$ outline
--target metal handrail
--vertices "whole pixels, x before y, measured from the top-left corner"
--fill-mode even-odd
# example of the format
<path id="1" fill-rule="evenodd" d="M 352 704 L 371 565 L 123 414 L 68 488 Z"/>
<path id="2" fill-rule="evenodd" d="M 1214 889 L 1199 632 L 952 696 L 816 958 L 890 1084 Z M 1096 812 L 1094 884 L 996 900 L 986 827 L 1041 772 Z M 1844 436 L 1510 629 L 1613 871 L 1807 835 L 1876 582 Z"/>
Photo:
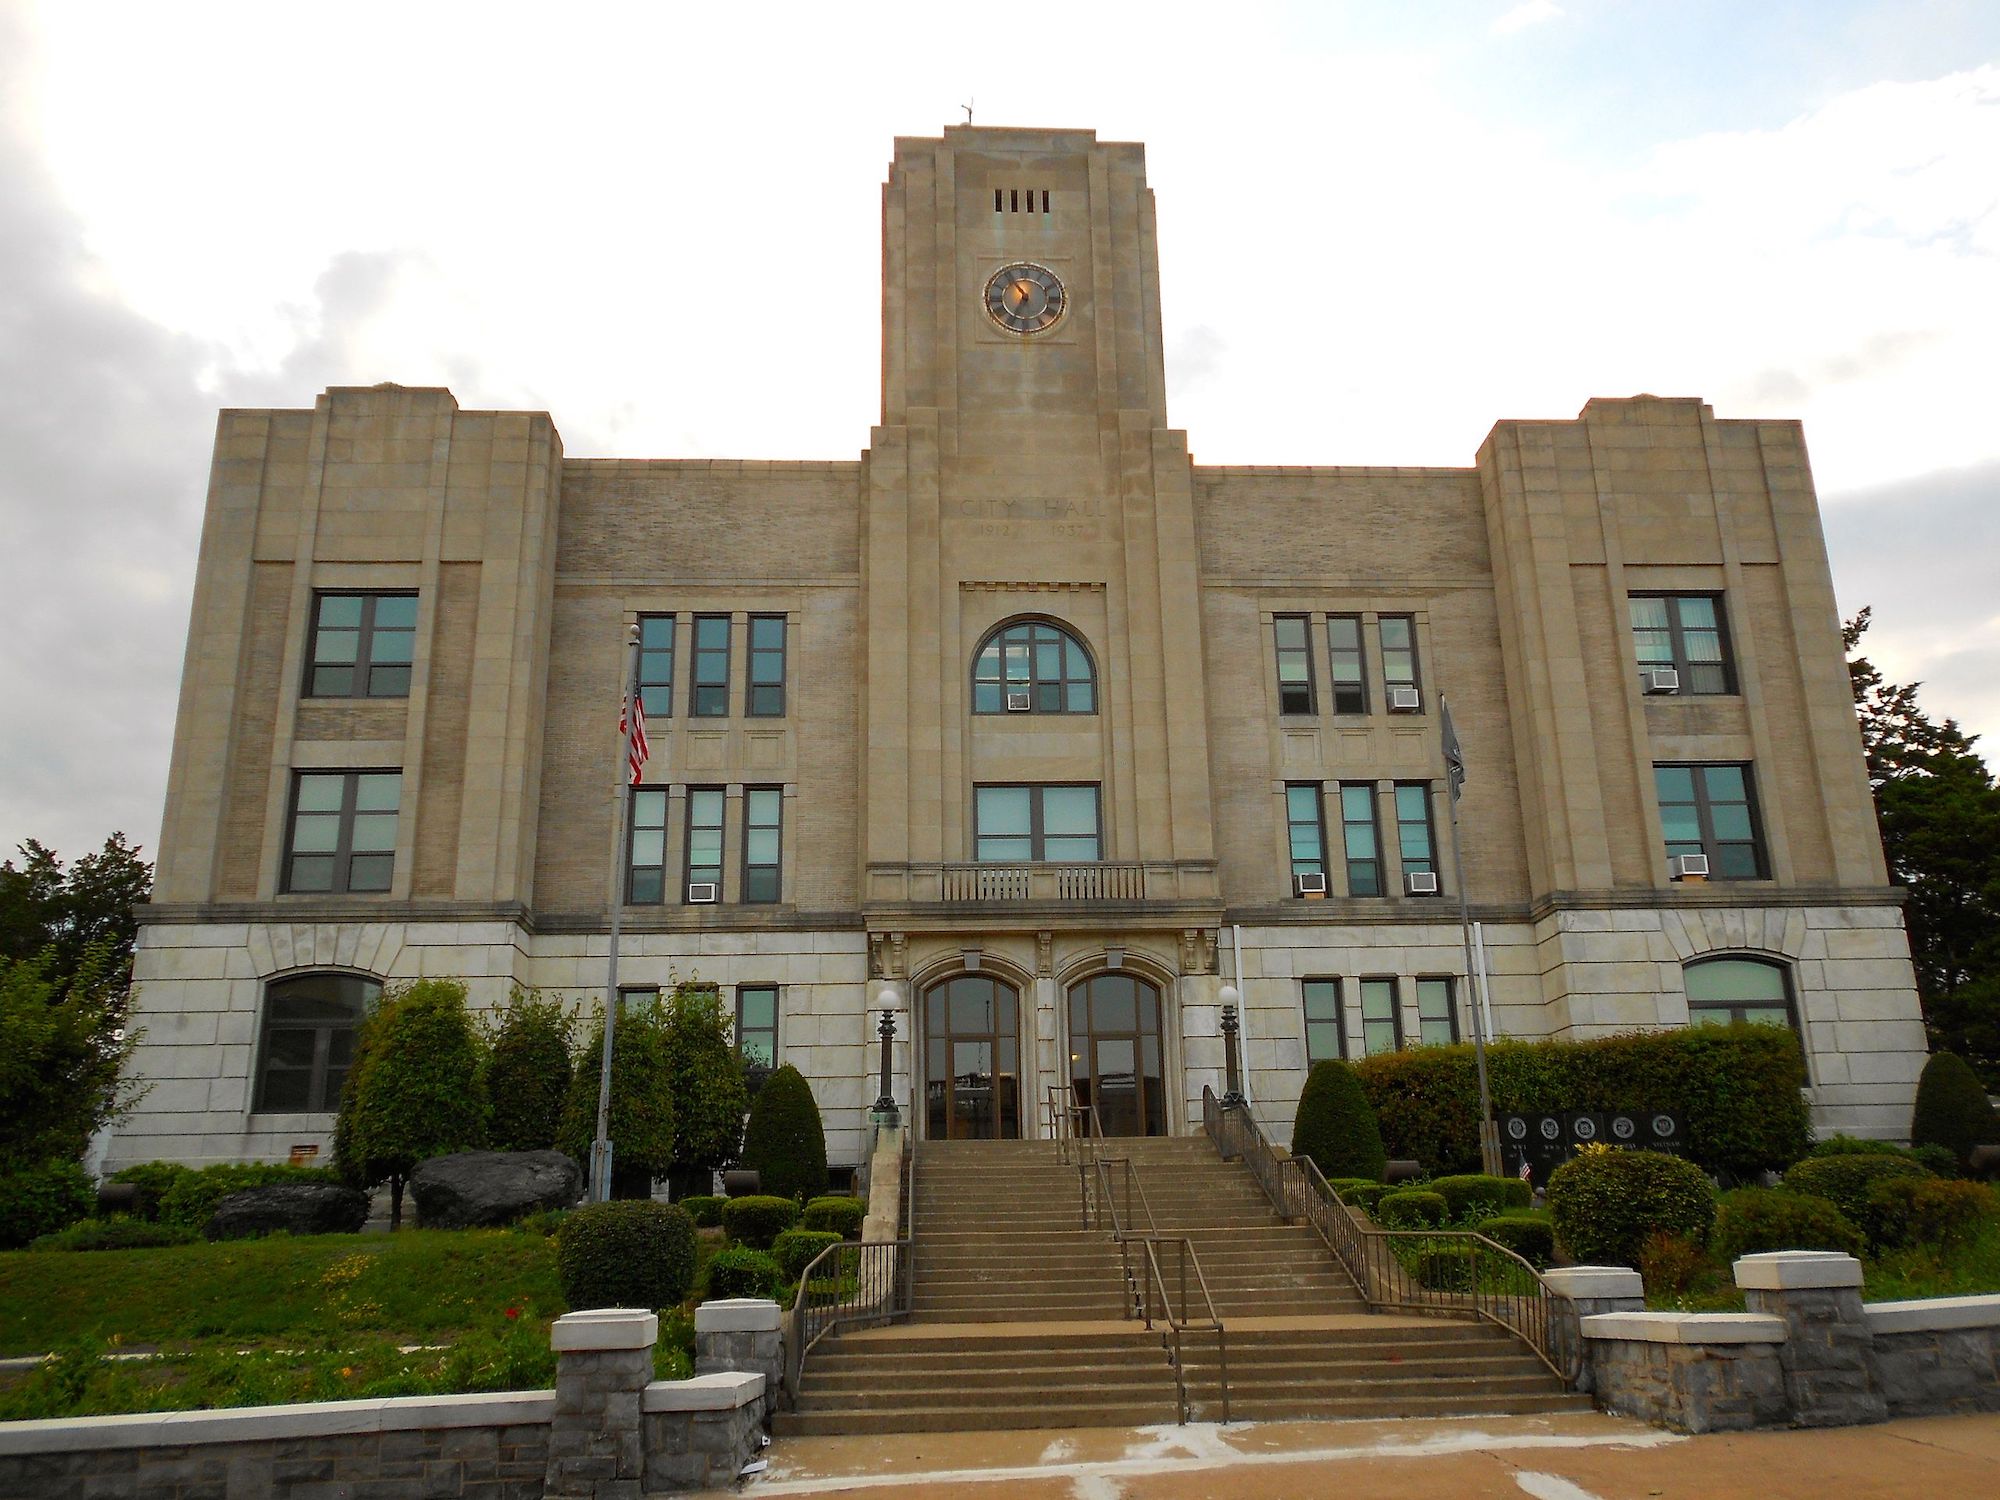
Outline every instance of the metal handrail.
<path id="1" fill-rule="evenodd" d="M 1508 1248 L 1473 1230 L 1391 1230 L 1380 1228 L 1340 1197 L 1310 1158 L 1279 1158 L 1246 1106 L 1225 1106 L 1206 1085 L 1203 1092 L 1203 1126 L 1225 1159 L 1242 1159 L 1281 1215 L 1311 1224 L 1352 1278 L 1371 1309 L 1471 1317 L 1500 1326 L 1520 1337 L 1567 1387 L 1574 1387 L 1581 1368 L 1581 1336 L 1574 1301 L 1552 1289 L 1532 1265 Z"/>
<path id="2" fill-rule="evenodd" d="M 1187 1236 L 1149 1234 L 1126 1237 L 1142 1244 L 1149 1273 L 1143 1313 L 1148 1330 L 1154 1327 L 1152 1293 L 1158 1289 L 1162 1313 L 1172 1340 L 1170 1363 L 1176 1382 L 1177 1407 L 1180 1422 L 1185 1423 L 1193 1418 L 1186 1387 L 1183 1335 L 1190 1330 L 1213 1333 L 1217 1344 L 1219 1385 L 1224 1423 L 1231 1421 L 1229 1378 L 1225 1327 L 1216 1310 L 1191 1240 Z M 1159 1246 L 1170 1243 L 1177 1249 L 1180 1310 L 1176 1312 L 1159 1259 Z M 1206 1315 L 1204 1320 L 1189 1316 L 1187 1274 L 1191 1264 Z"/>
<path id="3" fill-rule="evenodd" d="M 908 1238 L 881 1242 L 843 1242 L 826 1247 L 803 1271 L 786 1323 L 783 1384 L 790 1403 L 796 1403 L 806 1356 L 822 1338 L 844 1324 L 871 1326 L 908 1317 L 912 1306 L 912 1243 Z"/>

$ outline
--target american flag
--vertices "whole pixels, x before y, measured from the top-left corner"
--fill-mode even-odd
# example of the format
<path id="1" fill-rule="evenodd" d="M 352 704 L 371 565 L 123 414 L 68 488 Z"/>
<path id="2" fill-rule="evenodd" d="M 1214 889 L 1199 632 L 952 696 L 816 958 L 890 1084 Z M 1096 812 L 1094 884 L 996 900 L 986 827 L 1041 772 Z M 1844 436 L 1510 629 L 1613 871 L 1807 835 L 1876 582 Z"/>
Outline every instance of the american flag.
<path id="1" fill-rule="evenodd" d="M 642 699 L 635 696 L 626 700 L 621 706 L 619 729 L 626 745 L 630 785 L 641 785 L 643 767 L 650 754 L 645 725 L 645 718 Z M 627 706 L 634 709 L 628 724 Z"/>

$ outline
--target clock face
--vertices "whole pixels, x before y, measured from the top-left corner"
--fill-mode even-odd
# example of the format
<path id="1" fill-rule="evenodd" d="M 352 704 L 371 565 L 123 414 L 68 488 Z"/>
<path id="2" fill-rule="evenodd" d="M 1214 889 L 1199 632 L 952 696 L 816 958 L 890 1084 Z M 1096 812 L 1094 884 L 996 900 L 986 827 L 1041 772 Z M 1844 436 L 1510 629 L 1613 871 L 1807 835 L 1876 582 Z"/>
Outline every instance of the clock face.
<path id="1" fill-rule="evenodd" d="M 1045 267 L 1030 263 L 1017 263 L 999 270 L 985 286 L 985 303 L 988 313 L 999 327 L 1014 334 L 1029 335 L 1045 331 L 1060 318 L 1066 306 L 1065 289 L 1057 276 Z"/>

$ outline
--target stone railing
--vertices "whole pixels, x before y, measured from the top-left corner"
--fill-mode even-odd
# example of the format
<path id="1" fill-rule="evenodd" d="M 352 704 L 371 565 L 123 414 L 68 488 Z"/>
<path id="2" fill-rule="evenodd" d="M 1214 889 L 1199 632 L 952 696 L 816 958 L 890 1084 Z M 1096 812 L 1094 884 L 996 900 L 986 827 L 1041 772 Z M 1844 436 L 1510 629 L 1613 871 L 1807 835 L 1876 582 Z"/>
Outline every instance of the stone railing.
<path id="1" fill-rule="evenodd" d="M 549 1497 L 553 1500 L 595 1500 L 727 1486 L 763 1444 L 762 1425 L 781 1359 L 777 1306 L 767 1302 L 706 1304 L 697 1313 L 697 1376 L 666 1383 L 650 1379 L 659 1320 L 650 1312 L 608 1309 L 566 1315 L 551 1330 L 558 1361 L 556 1390 L 360 1401 L 0 1423 L 0 1500 L 91 1494 L 162 1500 L 199 1493 L 281 1500 L 342 1494 L 421 1494 L 428 1497 Z"/>
<path id="2" fill-rule="evenodd" d="M 951 862 L 871 865 L 867 872 L 867 896 L 871 902 L 926 906 L 936 904 L 1105 904 L 1216 900 L 1218 890 L 1212 861 L 1092 861 L 1086 862 L 1034 863 Z"/>
<path id="3" fill-rule="evenodd" d="M 2000 1410 L 2000 1295 L 1872 1304 L 1861 1301 L 1862 1269 L 1856 1258 L 1833 1252 L 1789 1251 L 1743 1257 L 1734 1263 L 1735 1280 L 1745 1293 L 1746 1313 L 1701 1314 L 1645 1311 L 1638 1274 L 1622 1268 L 1582 1268 L 1550 1275 L 1580 1277 L 1577 1296 L 1586 1355 L 1581 1383 L 1606 1407 L 1691 1433 L 1775 1425 L 1832 1426 L 1880 1421 L 1887 1417 Z"/>

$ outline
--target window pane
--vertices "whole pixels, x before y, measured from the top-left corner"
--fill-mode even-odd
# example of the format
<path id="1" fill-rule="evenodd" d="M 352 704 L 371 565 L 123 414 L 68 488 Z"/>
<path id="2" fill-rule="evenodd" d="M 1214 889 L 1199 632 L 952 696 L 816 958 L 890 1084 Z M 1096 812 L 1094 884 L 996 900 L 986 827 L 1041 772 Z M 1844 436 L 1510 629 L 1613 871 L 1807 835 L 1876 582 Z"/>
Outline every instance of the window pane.
<path id="1" fill-rule="evenodd" d="M 778 617 L 756 617 L 750 622 L 752 650 L 781 650 L 784 644 L 786 620 Z"/>
<path id="2" fill-rule="evenodd" d="M 1751 959 L 1712 959 L 1688 964 L 1683 973 L 1689 1002 L 1727 1002 L 1784 1001 L 1786 994 L 1784 974 L 1780 966 Z"/>
<path id="3" fill-rule="evenodd" d="M 338 812 L 342 806 L 345 778 L 342 774 L 306 774 L 299 776 L 297 806 L 300 812 Z"/>
<path id="4" fill-rule="evenodd" d="M 746 902 L 761 903 L 775 902 L 779 900 L 780 871 L 774 863 L 751 865 L 744 873 L 742 896 Z"/>
<path id="5" fill-rule="evenodd" d="M 651 868 L 633 870 L 630 885 L 630 900 L 632 904 L 661 904 L 664 900 L 664 868 L 656 866 Z"/>
<path id="6" fill-rule="evenodd" d="M 323 626 L 343 627 L 356 629 L 360 626 L 364 599 L 357 595 L 322 595 L 319 599 L 319 623 Z"/>
<path id="7" fill-rule="evenodd" d="M 348 667 L 317 668 L 313 671 L 309 696 L 347 696 L 353 694 L 354 672 L 349 666 Z"/>
<path id="8" fill-rule="evenodd" d="M 292 849 L 298 853 L 332 853 L 338 849 L 339 818 L 329 815 L 301 815 L 295 820 L 292 842 Z"/>
<path id="9" fill-rule="evenodd" d="M 361 774 L 357 779 L 356 809 L 362 811 L 394 811 L 398 808 L 400 796 L 400 773 Z"/>
<path id="10" fill-rule="evenodd" d="M 1631 622 L 1636 631 L 1666 631 L 1669 625 L 1667 600 L 1659 597 L 1635 597 L 1630 599 Z"/>
<path id="11" fill-rule="evenodd" d="M 1338 1014 L 1338 987 L 1336 982 L 1321 980 L 1307 980 L 1302 985 L 1305 1012 L 1309 1019 L 1322 1020 L 1333 1020 Z"/>
<path id="12" fill-rule="evenodd" d="M 371 670 L 369 676 L 368 695 L 372 697 L 408 697 L 411 681 L 411 669 L 406 666 L 378 666 Z"/>
<path id="13" fill-rule="evenodd" d="M 1341 1055 L 1339 1029 L 1336 1023 L 1329 1022 L 1308 1022 L 1306 1029 L 1306 1038 L 1308 1061 L 1315 1062 L 1329 1058 L 1337 1058 Z"/>
<path id="14" fill-rule="evenodd" d="M 1370 1021 L 1363 1024 L 1363 1040 L 1364 1052 L 1368 1055 L 1396 1051 L 1396 1035 L 1393 1023 L 1386 1021 Z"/>
<path id="15" fill-rule="evenodd" d="M 267 1037 L 266 1050 L 267 1065 L 287 1067 L 310 1068 L 314 1061 L 318 1043 L 318 1033 L 314 1029 L 273 1029 Z"/>
<path id="16" fill-rule="evenodd" d="M 657 866 L 665 863 L 665 830 L 638 828 L 633 831 L 632 844 L 632 863 L 636 866 Z"/>
<path id="17" fill-rule="evenodd" d="M 379 632 L 385 630 L 413 630 L 416 620 L 418 599 L 413 595 L 385 595 L 374 598 L 374 627 Z"/>
<path id="18" fill-rule="evenodd" d="M 1279 616 L 1274 621 L 1277 645 L 1281 651 L 1305 651 L 1307 622 L 1304 617 L 1290 616 Z"/>
<path id="19" fill-rule="evenodd" d="M 1367 1020 L 1394 1019 L 1395 989 L 1392 981 L 1385 980 L 1363 979 L 1360 986 L 1362 1013 Z"/>
<path id="20" fill-rule="evenodd" d="M 974 712 L 979 713 L 997 713 L 1002 711 L 1002 689 L 998 683 L 981 681 L 974 686 Z"/>
<path id="21" fill-rule="evenodd" d="M 1094 690 L 1093 684 L 1087 680 L 1069 682 L 1066 691 L 1066 705 L 1068 713 L 1095 713 Z"/>
<path id="22" fill-rule="evenodd" d="M 315 635 L 314 658 L 316 662 L 324 664 L 352 664 L 357 660 L 359 645 L 359 631 L 323 628 Z"/>
<path id="23" fill-rule="evenodd" d="M 1027 835 L 1031 826 L 1031 789 L 1026 787 L 980 787 L 976 793 L 976 819 L 978 831 L 982 838 L 998 835 Z"/>
<path id="24" fill-rule="evenodd" d="M 744 1061 L 754 1067 L 771 1068 L 775 1066 L 775 1046 L 773 1037 L 768 1033 L 750 1032 L 743 1037 L 739 1049 Z"/>
<path id="25" fill-rule="evenodd" d="M 1703 768 L 1703 778 L 1706 790 L 1711 803 L 1740 802 L 1747 800 L 1747 792 L 1743 768 L 1735 765 L 1711 765 Z"/>
<path id="26" fill-rule="evenodd" d="M 992 836 L 981 834 L 976 841 L 975 860 L 982 862 L 1024 862 L 1031 859 L 1031 843 L 1027 836 Z"/>
<path id="27" fill-rule="evenodd" d="M 1042 858 L 1049 861 L 1096 862 L 1100 857 L 1100 846 L 1096 835 L 1052 837 L 1045 840 Z"/>
<path id="28" fill-rule="evenodd" d="M 642 654 L 670 651 L 673 643 L 675 621 L 672 615 L 650 615 L 640 617 Z"/>
<path id="29" fill-rule="evenodd" d="M 1719 803 L 1711 805 L 1711 818 L 1715 839 L 1726 841 L 1748 841 L 1753 837 L 1748 805 L 1737 803 Z"/>
<path id="30" fill-rule="evenodd" d="M 327 892 L 331 890 L 334 862 L 330 855 L 316 855 L 296 856 L 291 862 L 287 885 L 289 891 L 303 893 Z"/>
<path id="31" fill-rule="evenodd" d="M 393 854 L 356 854 L 350 859 L 348 889 L 354 892 L 382 892 L 390 889 L 393 870 Z"/>
<path id="32" fill-rule="evenodd" d="M 749 865 L 774 865 L 778 862 L 780 845 L 778 831 L 774 829 L 753 828 L 746 831 L 746 860 Z"/>
<path id="33" fill-rule="evenodd" d="M 743 1026 L 751 1029 L 770 1028 L 776 1024 L 776 990 L 769 988 L 745 988 L 739 992 Z"/>
<path id="34" fill-rule="evenodd" d="M 397 815 L 393 813 L 360 815 L 356 817 L 353 824 L 352 848 L 358 852 L 394 851 L 396 843 Z"/>
<path id="35" fill-rule="evenodd" d="M 265 1073 L 259 1108 L 265 1112 L 299 1113 L 310 1110 L 310 1071 L 274 1069 Z"/>
<path id="36" fill-rule="evenodd" d="M 1655 767 L 1657 796 L 1662 803 L 1694 803 L 1693 773 L 1692 767 L 1664 765 Z"/>
<path id="37" fill-rule="evenodd" d="M 378 627 L 371 641 L 370 654 L 371 663 L 379 664 L 407 664 L 412 660 L 414 640 L 414 633 L 406 630 L 384 631 Z"/>
<path id="38" fill-rule="evenodd" d="M 1677 601 L 1681 621 L 1684 631 L 1706 630 L 1713 631 L 1717 624 L 1715 601 L 1711 598 L 1703 596 L 1681 596 Z M 1664 605 L 1665 600 L 1657 600 L 1652 602 Z"/>
<path id="39" fill-rule="evenodd" d="M 723 820 L 723 791 L 712 788 L 690 790 L 688 794 L 689 821 L 691 826 L 719 830 Z"/>

